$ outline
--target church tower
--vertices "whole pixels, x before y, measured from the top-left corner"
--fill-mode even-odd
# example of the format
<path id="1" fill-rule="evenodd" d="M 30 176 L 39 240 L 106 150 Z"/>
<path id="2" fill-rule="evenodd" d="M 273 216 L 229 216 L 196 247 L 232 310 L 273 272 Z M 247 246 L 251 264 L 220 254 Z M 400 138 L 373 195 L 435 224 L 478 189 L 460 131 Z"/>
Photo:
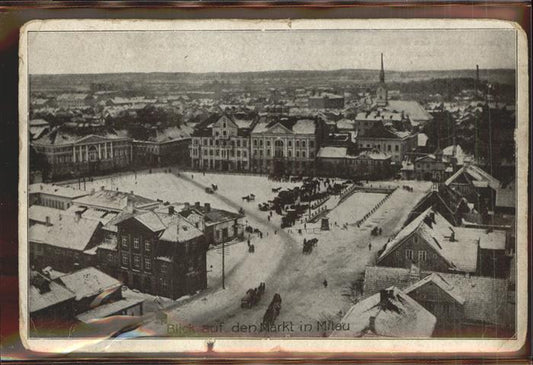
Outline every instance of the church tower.
<path id="1" fill-rule="evenodd" d="M 385 76 L 383 60 L 383 53 L 381 53 L 381 68 L 379 76 L 379 86 L 377 87 L 376 94 L 376 105 L 379 106 L 386 106 L 388 103 L 388 91 L 385 82 Z"/>

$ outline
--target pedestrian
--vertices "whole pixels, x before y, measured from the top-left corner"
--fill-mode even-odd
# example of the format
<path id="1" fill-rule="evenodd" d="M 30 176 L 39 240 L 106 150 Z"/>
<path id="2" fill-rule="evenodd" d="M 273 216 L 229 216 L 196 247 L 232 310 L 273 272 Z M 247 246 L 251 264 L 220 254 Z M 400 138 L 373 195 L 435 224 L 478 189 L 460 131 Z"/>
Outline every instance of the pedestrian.
<path id="1" fill-rule="evenodd" d="M 250 247 L 251 243 L 250 238 L 248 238 L 247 243 L 248 247 Z"/>
<path id="2" fill-rule="evenodd" d="M 328 285 L 328 283 L 326 279 L 325 279 L 324 278 L 323 284 L 326 289 Z"/>
<path id="3" fill-rule="evenodd" d="M 195 175 L 191 174 L 191 179 L 194 179 L 194 176 Z"/>
<path id="4" fill-rule="evenodd" d="M 369 243 L 368 245 L 369 251 L 371 251 L 372 246 L 370 242 Z"/>

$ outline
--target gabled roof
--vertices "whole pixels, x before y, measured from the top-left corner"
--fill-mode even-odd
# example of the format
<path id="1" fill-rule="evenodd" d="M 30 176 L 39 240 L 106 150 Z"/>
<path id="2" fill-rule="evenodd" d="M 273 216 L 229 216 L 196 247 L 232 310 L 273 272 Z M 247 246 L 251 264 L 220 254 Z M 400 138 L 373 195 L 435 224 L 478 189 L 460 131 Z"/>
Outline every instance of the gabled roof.
<path id="1" fill-rule="evenodd" d="M 349 330 L 333 332 L 332 337 L 362 337 L 366 336 L 389 337 L 409 337 L 413 338 L 431 337 L 435 328 L 436 320 L 435 316 L 428 311 L 413 299 L 396 287 L 391 287 L 383 292 L 387 294 L 385 299 L 382 293 L 378 293 L 359 302 L 350 308 L 341 321 Z M 374 322 L 374 329 L 371 323 L 372 317 Z"/>
<path id="2" fill-rule="evenodd" d="M 62 282 L 65 286 L 68 289 L 76 295 L 76 300 L 80 300 L 84 298 L 95 296 L 101 293 L 110 291 L 121 288 L 122 283 L 114 278 L 100 271 L 93 267 L 88 267 L 63 276 L 55 280 Z"/>
<path id="3" fill-rule="evenodd" d="M 29 288 L 29 306 L 30 314 L 53 306 L 75 298 L 75 294 L 65 287 L 59 284 L 54 282 L 37 272 L 31 272 L 31 276 L 37 276 L 37 278 L 50 288 L 46 291 L 42 291 L 37 287 L 31 284 Z"/>
<path id="4" fill-rule="evenodd" d="M 501 187 L 500 181 L 489 174 L 479 167 L 474 165 L 467 165 L 458 170 L 456 173 L 446 180 L 445 185 L 449 185 L 454 183 L 461 175 L 466 174 L 473 184 L 480 186 L 486 186 L 491 188 L 495 190 Z"/>
<path id="5" fill-rule="evenodd" d="M 447 294 L 459 304 L 462 305 L 464 304 L 465 300 L 455 288 L 438 273 L 433 273 L 413 284 L 404 290 L 405 294 L 409 294 L 426 285 L 431 283 L 437 286 Z"/>
<path id="6" fill-rule="evenodd" d="M 55 219 L 54 224 L 49 226 L 42 224 L 36 224 L 29 227 L 28 234 L 28 238 L 30 242 L 40 243 L 62 248 L 66 248 L 79 251 L 85 251 L 91 240 L 97 231 L 102 225 L 100 222 L 92 219 L 78 218 L 66 214 L 62 214 Z"/>
<path id="7" fill-rule="evenodd" d="M 147 211 L 135 215 L 134 218 L 136 220 L 153 232 L 159 232 L 164 230 L 167 228 L 161 220 L 158 215 L 151 211 Z"/>
<path id="8" fill-rule="evenodd" d="M 406 239 L 414 234 L 418 234 L 427 245 L 446 262 L 450 270 L 465 272 L 475 272 L 477 268 L 477 257 L 479 237 L 474 236 L 456 235 L 455 240 L 451 241 L 451 236 L 455 229 L 448 221 L 437 212 L 434 212 L 430 207 L 402 229 L 393 240 L 386 244 L 386 248 L 378 259 L 378 263 L 402 245 Z M 434 217 L 435 222 L 428 224 L 429 217 Z"/>
<path id="9" fill-rule="evenodd" d="M 455 295 L 464 299 L 464 316 L 467 321 L 488 323 L 507 326 L 514 321 L 514 306 L 508 303 L 508 280 L 488 277 L 449 273 L 437 273 L 449 286 Z M 367 267 L 365 273 L 365 287 L 364 291 L 365 295 L 371 295 L 379 291 L 392 285 L 396 286 L 402 290 L 417 283 L 420 279 L 415 276 L 411 275 L 410 270 L 405 268 L 398 268 L 374 266 L 372 267 Z M 422 272 L 420 276 L 422 279 L 431 274 L 431 272 Z"/>

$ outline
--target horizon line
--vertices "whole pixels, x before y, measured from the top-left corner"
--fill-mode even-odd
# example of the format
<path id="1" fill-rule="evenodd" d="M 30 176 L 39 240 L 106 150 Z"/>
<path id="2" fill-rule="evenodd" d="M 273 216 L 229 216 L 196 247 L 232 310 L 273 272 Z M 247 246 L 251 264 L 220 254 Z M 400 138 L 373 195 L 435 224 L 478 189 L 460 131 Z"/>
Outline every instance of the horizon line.
<path id="1" fill-rule="evenodd" d="M 29 76 L 49 76 L 72 75 L 100 75 L 123 74 L 156 74 L 175 73 L 196 75 L 209 74 L 234 74 L 257 73 L 280 72 L 327 72 L 350 71 L 372 71 L 379 72 L 381 69 L 367 68 L 342 68 L 338 69 L 327 70 L 309 69 L 302 70 L 288 69 L 259 70 L 241 71 L 205 71 L 201 72 L 181 71 L 120 71 L 98 72 L 59 73 L 28 73 Z M 419 72 L 438 72 L 461 71 L 466 71 L 470 70 L 474 73 L 476 72 L 476 68 L 455 68 L 453 69 L 435 69 L 413 70 L 385 70 L 385 73 L 390 72 L 396 73 Z M 494 68 L 486 67 L 488 68 L 479 68 L 480 71 L 485 70 L 507 70 L 516 71 L 515 68 L 498 67 Z"/>

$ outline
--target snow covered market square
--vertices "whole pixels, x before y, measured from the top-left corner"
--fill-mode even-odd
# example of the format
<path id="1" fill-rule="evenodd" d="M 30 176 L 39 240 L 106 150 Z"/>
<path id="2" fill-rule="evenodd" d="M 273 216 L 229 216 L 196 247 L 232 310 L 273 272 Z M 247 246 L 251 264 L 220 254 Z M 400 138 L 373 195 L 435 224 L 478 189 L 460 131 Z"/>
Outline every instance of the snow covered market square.
<path id="1" fill-rule="evenodd" d="M 281 228 L 281 215 L 258 209 L 259 203 L 271 200 L 277 195 L 272 190 L 294 188 L 302 183 L 274 181 L 262 176 L 189 172 L 169 168 L 114 176 L 81 183 L 87 191 L 107 190 L 114 191 L 118 188 L 154 200 L 159 199 L 169 203 L 188 202 L 193 207 L 196 200 L 215 208 L 237 213 L 244 209 L 243 225 L 252 227 L 260 232 L 245 232 L 242 239 L 235 239 L 225 244 L 210 247 L 207 253 L 207 289 L 176 301 L 147 295 L 145 300 L 163 303 L 152 307 L 163 312 L 165 320 L 161 322 L 161 313 L 150 313 L 142 326 L 126 336 L 152 335 L 163 336 L 189 336 L 194 332 L 228 336 L 238 335 L 271 336 L 322 336 L 330 333 L 362 293 L 362 278 L 366 266 L 375 264 L 377 253 L 400 228 L 412 209 L 432 187 L 430 182 L 375 181 L 356 186 L 348 183 L 344 194 L 333 195 L 290 228 Z M 282 297 L 283 307 L 277 321 L 281 326 L 261 327 L 263 315 L 270 304 L 269 300 L 277 292 Z M 266 284 L 265 297 L 251 308 L 241 308 L 241 298 L 249 288 L 255 288 L 262 282 Z M 310 254 L 302 254 L 303 242 L 315 238 L 319 240 Z M 307 215 L 321 209 L 320 216 L 307 222 Z M 225 282 L 222 289 L 222 250 L 224 250 Z M 371 230 L 375 227 L 382 228 L 381 235 L 373 236 Z M 255 201 L 245 201 L 242 196 L 255 194 Z M 322 217 L 328 221 L 329 229 L 322 229 Z M 215 184 L 218 188 L 213 194 L 205 192 Z M 346 181 L 341 179 L 330 179 L 331 184 Z M 412 187 L 412 191 L 405 193 L 404 185 Z M 256 250 L 249 253 L 248 241 Z M 78 188 L 76 182 L 64 186 Z"/>
<path id="2" fill-rule="evenodd" d="M 525 242 L 521 237 L 524 216 L 516 213 L 526 203 L 516 199 L 524 185 L 516 138 L 520 137 L 516 93 L 516 29 L 438 31 L 439 42 L 432 42 L 431 31 L 404 30 L 294 29 L 251 31 L 154 32 L 104 32 L 99 42 L 46 32 L 28 36 L 36 51 L 30 59 L 27 141 L 27 184 L 19 185 L 27 206 L 27 219 L 21 220 L 21 246 L 26 248 L 27 290 L 29 338 L 119 338 L 132 345 L 139 338 L 196 338 L 208 350 L 208 339 L 240 338 L 267 339 L 392 339 L 495 339 L 499 344 L 519 336 L 523 281 L 517 280 L 523 270 Z M 114 51 L 126 47 L 131 66 L 106 63 L 124 57 Z M 431 52 L 421 51 L 420 44 L 436 43 Z M 61 52 L 48 44 L 71 44 Z M 207 48 L 227 57 L 207 57 Z M 174 54 L 170 58 L 160 52 L 171 47 Z"/>

